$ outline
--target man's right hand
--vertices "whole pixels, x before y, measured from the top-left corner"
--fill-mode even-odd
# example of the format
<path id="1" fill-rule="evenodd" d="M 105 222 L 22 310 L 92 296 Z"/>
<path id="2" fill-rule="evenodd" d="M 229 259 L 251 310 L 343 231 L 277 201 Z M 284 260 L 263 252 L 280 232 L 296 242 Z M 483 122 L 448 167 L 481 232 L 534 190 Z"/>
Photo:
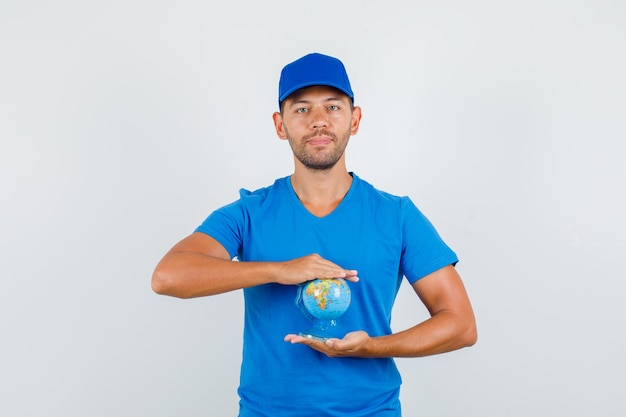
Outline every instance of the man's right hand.
<path id="1" fill-rule="evenodd" d="M 295 284 L 295 285 L 318 278 L 324 279 L 337 278 L 342 278 L 352 282 L 357 282 L 359 279 L 357 275 L 357 270 L 347 270 L 315 253 L 288 261 L 281 262 L 279 268 L 276 282 L 285 285 Z"/>

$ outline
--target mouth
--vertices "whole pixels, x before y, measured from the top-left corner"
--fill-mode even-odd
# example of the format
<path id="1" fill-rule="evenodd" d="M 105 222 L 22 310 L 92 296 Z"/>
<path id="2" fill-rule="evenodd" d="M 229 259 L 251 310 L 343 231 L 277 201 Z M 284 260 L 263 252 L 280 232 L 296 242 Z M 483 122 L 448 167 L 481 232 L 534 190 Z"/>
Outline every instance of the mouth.
<path id="1" fill-rule="evenodd" d="M 332 143 L 333 139 L 331 138 L 320 136 L 316 136 L 318 137 L 314 137 L 307 140 L 307 143 L 314 146 L 320 146 L 327 145 L 331 143 Z"/>
<path id="2" fill-rule="evenodd" d="M 332 133 L 328 132 L 316 132 L 310 136 L 305 138 L 306 142 L 307 143 L 314 146 L 322 146 L 327 145 L 333 142 L 336 138 Z"/>

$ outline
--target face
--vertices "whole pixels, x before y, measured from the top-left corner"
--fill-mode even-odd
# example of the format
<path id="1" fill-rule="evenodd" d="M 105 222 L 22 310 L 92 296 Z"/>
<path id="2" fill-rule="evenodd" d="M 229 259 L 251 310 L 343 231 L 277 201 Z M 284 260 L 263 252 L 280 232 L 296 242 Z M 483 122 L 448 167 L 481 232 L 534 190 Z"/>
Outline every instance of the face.
<path id="1" fill-rule="evenodd" d="M 278 136 L 282 139 L 288 140 L 296 159 L 307 168 L 315 170 L 328 170 L 335 166 L 344 156 L 344 152 L 349 140 L 350 136 L 357 133 L 361 115 L 361 110 L 357 107 L 352 108 L 352 104 L 350 98 L 336 89 L 322 86 L 315 86 L 299 90 L 287 98 L 283 103 L 282 112 L 274 114 L 274 122 Z"/>

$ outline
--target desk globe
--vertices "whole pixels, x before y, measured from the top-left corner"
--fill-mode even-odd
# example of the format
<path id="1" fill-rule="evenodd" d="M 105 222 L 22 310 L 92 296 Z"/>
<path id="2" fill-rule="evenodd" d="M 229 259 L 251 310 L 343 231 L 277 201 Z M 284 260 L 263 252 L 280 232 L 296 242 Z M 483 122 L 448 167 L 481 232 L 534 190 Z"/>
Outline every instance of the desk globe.
<path id="1" fill-rule="evenodd" d="M 350 304 L 351 298 L 351 294 L 350 287 L 344 279 L 338 278 L 331 279 L 315 279 L 299 285 L 295 302 L 307 318 L 313 321 L 313 327 L 307 331 L 298 334 L 308 338 L 324 341 L 332 337 L 340 337 L 344 335 L 335 335 L 333 331 L 336 324 L 336 319 L 343 315 L 347 310 Z"/>

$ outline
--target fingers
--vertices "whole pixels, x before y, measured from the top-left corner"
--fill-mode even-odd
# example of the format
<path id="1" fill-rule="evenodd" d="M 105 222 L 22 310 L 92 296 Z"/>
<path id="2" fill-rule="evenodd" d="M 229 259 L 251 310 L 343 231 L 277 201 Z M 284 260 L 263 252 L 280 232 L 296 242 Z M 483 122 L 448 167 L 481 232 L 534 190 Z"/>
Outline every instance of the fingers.
<path id="1" fill-rule="evenodd" d="M 304 264 L 310 267 L 312 272 L 315 274 L 316 278 L 342 278 L 347 275 L 346 270 L 342 268 L 338 265 L 322 257 L 317 254 L 311 254 L 303 258 Z"/>
<path id="2" fill-rule="evenodd" d="M 314 262 L 320 266 L 319 267 L 324 269 L 318 271 L 316 275 L 311 278 L 324 278 L 328 279 L 333 278 L 343 278 L 350 281 L 354 282 L 358 281 L 357 270 L 351 270 L 345 269 L 334 263 L 316 254 L 309 255 Z"/>
<path id="3" fill-rule="evenodd" d="M 289 342 L 293 344 L 301 343 L 305 341 L 306 340 L 308 340 L 302 336 L 294 334 L 289 334 L 285 336 L 284 340 L 285 342 Z"/>
<path id="4" fill-rule="evenodd" d="M 293 334 L 288 334 L 283 340 L 292 344 L 303 344 L 330 357 L 350 356 L 353 357 L 363 357 L 368 356 L 363 354 L 365 346 L 371 339 L 367 333 L 363 331 L 355 331 L 347 334 L 343 339 L 333 338 L 323 341 L 308 338 Z"/>
<path id="5" fill-rule="evenodd" d="M 318 273 L 311 277 L 311 279 L 317 278 L 321 279 L 325 279 L 342 278 L 349 281 L 356 282 L 359 280 L 357 275 L 358 271 L 354 270 L 325 270 L 327 271 L 322 271 Z"/>
<path id="6" fill-rule="evenodd" d="M 357 275 L 357 270 L 353 270 L 345 269 L 334 263 L 316 254 L 312 254 L 306 256 L 288 261 L 283 264 L 281 277 L 285 280 L 280 283 L 297 284 L 318 278 L 325 279 L 342 278 L 352 282 L 357 282 L 359 279 Z"/>
<path id="7" fill-rule="evenodd" d="M 359 281 L 358 272 L 357 270 L 345 270 L 346 274 L 343 278 L 347 280 L 348 281 L 354 282 L 358 282 Z"/>

